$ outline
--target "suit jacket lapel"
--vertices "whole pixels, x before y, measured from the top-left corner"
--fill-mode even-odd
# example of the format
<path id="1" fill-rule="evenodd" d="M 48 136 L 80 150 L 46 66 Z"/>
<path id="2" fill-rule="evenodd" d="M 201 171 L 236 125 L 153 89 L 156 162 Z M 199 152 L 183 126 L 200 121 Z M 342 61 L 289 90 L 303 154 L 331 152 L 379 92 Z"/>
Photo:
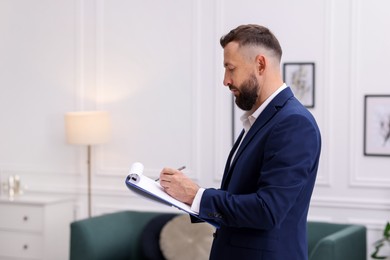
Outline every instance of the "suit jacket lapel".
<path id="1" fill-rule="evenodd" d="M 231 162 L 232 158 L 240 143 L 245 131 L 243 130 L 242 130 L 239 136 L 235 142 L 230 152 L 225 166 L 223 178 L 221 184 L 221 189 L 224 185 L 224 181 L 225 182 L 228 175 L 229 169 L 231 165 Z"/>
<path id="2" fill-rule="evenodd" d="M 272 117 L 281 109 L 289 98 L 293 97 L 293 93 L 289 87 L 287 87 L 274 98 L 267 106 L 264 110 L 259 116 L 246 135 L 241 144 L 234 158 L 233 157 L 233 162 L 231 162 L 232 156 L 237 148 L 238 144 L 239 144 L 243 134 L 243 131 L 233 147 L 229 155 L 227 164 L 226 165 L 223 179 L 221 187 L 226 189 L 229 183 L 230 176 L 234 168 L 236 162 L 246 147 L 250 142 L 250 141 L 263 126 L 267 124 Z"/>

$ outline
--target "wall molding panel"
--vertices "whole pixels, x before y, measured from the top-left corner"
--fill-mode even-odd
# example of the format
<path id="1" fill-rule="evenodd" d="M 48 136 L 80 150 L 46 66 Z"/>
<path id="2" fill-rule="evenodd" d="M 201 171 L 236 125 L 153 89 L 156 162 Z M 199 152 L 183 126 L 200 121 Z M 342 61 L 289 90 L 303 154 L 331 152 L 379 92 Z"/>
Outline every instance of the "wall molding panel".
<path id="1" fill-rule="evenodd" d="M 343 209 L 347 210 L 352 209 L 363 210 L 368 209 L 384 211 L 390 211 L 390 200 L 385 201 L 381 201 L 370 199 L 363 200 L 359 199 L 346 198 L 342 197 L 331 197 L 327 198 L 321 197 L 322 198 L 316 197 L 312 198 L 311 206 L 315 207 Z"/>
<path id="2" fill-rule="evenodd" d="M 233 137 L 232 128 L 233 123 L 231 114 L 233 110 L 231 95 L 222 84 L 223 76 L 223 61 L 222 50 L 218 42 L 216 42 L 214 50 L 214 58 L 215 64 L 214 83 L 215 107 L 214 105 L 215 117 L 215 134 L 214 143 L 216 158 L 216 162 L 214 172 L 214 182 L 221 182 L 224 171 L 226 160 L 229 154 L 229 152 L 233 144 L 232 141 Z M 224 2 L 220 0 L 216 0 L 214 3 L 214 29 L 216 37 L 214 38 L 218 39 L 225 33 L 224 29 Z"/>
<path id="3" fill-rule="evenodd" d="M 363 156 L 363 129 L 364 125 L 363 116 L 363 109 L 364 95 L 376 93 L 381 94 L 390 92 L 382 86 L 382 90 L 375 86 L 366 89 L 362 82 L 369 82 L 371 77 L 365 75 L 370 75 L 366 69 L 363 53 L 367 53 L 368 49 L 364 49 L 369 44 L 366 43 L 367 35 L 367 29 L 373 22 L 367 14 L 371 11 L 374 13 L 378 11 L 375 5 L 371 5 L 374 10 L 369 10 L 366 5 L 363 8 L 364 1 L 360 0 L 356 1 L 351 1 L 351 55 L 350 64 L 351 68 L 350 81 L 350 89 L 351 97 L 350 102 L 351 126 L 357 126 L 351 129 L 350 134 L 350 168 L 351 170 L 350 187 L 367 187 L 390 188 L 390 176 L 384 173 L 390 166 L 389 160 L 386 158 Z M 383 26 L 383 29 L 387 28 L 385 24 L 375 24 L 376 27 Z M 370 166 L 378 166 L 374 172 Z M 377 60 L 383 58 L 378 55 Z M 374 68 L 372 73 L 377 73 Z M 358 128 L 358 131 L 353 130 Z"/>
<path id="4" fill-rule="evenodd" d="M 185 84 L 190 84 L 191 94 L 192 99 L 190 109 L 191 112 L 190 117 L 194 128 L 191 129 L 192 133 L 189 135 L 191 138 L 190 153 L 191 158 L 189 162 L 190 166 L 187 166 L 186 173 L 195 180 L 199 180 L 198 171 L 200 167 L 201 150 L 199 147 L 202 128 L 202 124 L 200 114 L 200 108 L 202 107 L 200 71 L 200 37 L 202 33 L 200 26 L 200 5 L 199 1 L 193 1 L 187 8 L 191 10 L 190 27 L 195 32 L 191 37 L 191 63 L 188 64 L 191 72 L 191 79 Z M 99 0 L 97 6 L 97 42 L 96 65 L 97 70 L 96 77 L 97 86 L 96 93 L 96 98 L 97 102 L 96 106 L 99 110 L 107 107 L 105 99 L 106 88 L 111 87 L 106 82 L 105 75 L 107 75 L 105 61 L 106 47 L 104 43 L 106 38 L 105 33 L 105 24 L 107 23 L 104 9 L 111 2 Z M 97 161 L 96 176 L 101 177 L 115 177 L 126 176 L 129 170 L 130 165 L 118 165 L 108 166 L 106 159 L 111 151 L 112 147 L 104 145 L 101 149 L 97 149 L 96 153 Z M 145 164 L 145 174 L 156 178 L 161 168 L 156 169 Z"/>
<path id="5" fill-rule="evenodd" d="M 12 130 L 3 133 L 6 141 L 1 143 L 5 147 L 4 156 L 0 150 L 0 174 L 5 176 L 12 175 L 22 176 L 39 174 L 50 175 L 56 174 L 65 175 L 76 175 L 80 174 L 78 166 L 73 169 L 65 167 L 74 163 L 78 164 L 77 157 L 70 158 L 68 162 L 64 160 L 72 151 L 62 149 L 63 127 L 63 120 L 62 107 L 68 107 L 72 110 L 80 105 L 82 98 L 78 93 L 81 83 L 81 69 L 82 51 L 80 30 L 82 17 L 82 11 L 78 0 L 72 1 L 60 1 L 48 5 L 42 2 L 32 3 L 25 1 L 23 5 L 13 6 L 12 1 L 4 1 L 0 4 L 4 10 L 12 10 L 13 16 L 1 15 L 5 19 L 2 34 L 7 39 L 0 47 L 0 52 L 3 62 L 7 62 L 8 57 L 19 63 L 14 72 L 10 63 L 4 65 L 7 69 L 7 77 L 2 77 L 0 85 L 7 86 L 8 90 L 2 89 L 4 99 L 13 103 L 0 101 L 4 105 L 12 104 L 3 110 L 8 111 L 13 111 L 12 117 L 0 115 L 6 128 Z M 45 158 L 43 154 L 50 156 L 50 149 L 58 149 L 61 156 L 55 158 L 55 163 Z M 40 23 L 45 20 L 51 20 L 50 25 Z M 40 132 L 40 126 L 36 127 L 37 123 L 46 128 Z M 52 15 L 61 9 L 62 15 Z M 57 48 L 62 48 L 62 53 L 58 52 Z M 48 7 L 44 12 L 42 6 Z M 65 99 L 63 93 L 69 94 Z M 51 98 L 43 98 L 45 94 Z M 11 26 L 18 28 L 13 31 Z M 62 31 L 55 28 L 62 27 Z M 10 140 L 15 140 L 11 145 Z M 12 82 L 8 83 L 8 77 Z M 53 105 L 57 101 L 57 106 Z"/>
<path id="6" fill-rule="evenodd" d="M 315 97 L 317 106 L 319 106 L 324 109 L 320 110 L 321 116 L 319 117 L 323 119 L 323 128 L 327 129 L 326 131 L 322 131 L 322 148 L 319 172 L 317 176 L 316 185 L 327 187 L 331 187 L 332 179 L 331 170 L 333 166 L 332 156 L 330 154 L 332 143 L 330 136 L 331 128 L 331 113 L 323 108 L 321 104 L 326 104 L 326 100 L 331 99 L 331 88 L 325 86 L 329 86 L 332 81 L 332 72 L 331 68 L 332 58 L 332 52 L 333 26 L 332 28 L 333 20 L 332 12 L 333 8 L 333 1 L 324 1 L 324 25 L 323 29 L 326 41 L 323 46 L 323 65 L 318 68 L 318 64 L 316 64 L 316 80 L 315 84 L 316 88 L 316 95 Z M 319 73 L 319 69 L 323 68 L 323 72 Z M 320 84 L 318 84 L 320 79 L 322 79 Z"/>

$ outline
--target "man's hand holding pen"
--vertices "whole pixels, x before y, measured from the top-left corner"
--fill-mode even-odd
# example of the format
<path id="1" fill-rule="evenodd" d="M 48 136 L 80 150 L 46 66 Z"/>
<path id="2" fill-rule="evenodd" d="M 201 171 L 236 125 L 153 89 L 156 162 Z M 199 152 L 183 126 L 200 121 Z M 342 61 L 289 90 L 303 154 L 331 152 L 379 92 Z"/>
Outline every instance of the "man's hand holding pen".
<path id="1" fill-rule="evenodd" d="M 174 198 L 187 204 L 191 205 L 198 190 L 199 190 L 199 186 L 183 173 L 182 170 L 186 167 L 183 167 L 176 169 L 166 167 L 161 171 L 159 180 L 161 185 L 168 194 Z"/>

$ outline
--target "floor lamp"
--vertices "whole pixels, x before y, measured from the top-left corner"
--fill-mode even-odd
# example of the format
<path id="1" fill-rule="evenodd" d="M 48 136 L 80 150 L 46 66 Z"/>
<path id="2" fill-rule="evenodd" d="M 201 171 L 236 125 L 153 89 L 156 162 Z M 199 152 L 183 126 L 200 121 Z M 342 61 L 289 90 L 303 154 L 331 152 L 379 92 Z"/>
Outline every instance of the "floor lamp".
<path id="1" fill-rule="evenodd" d="M 81 145 L 87 145 L 87 155 L 88 177 L 88 217 L 91 217 L 91 145 L 101 144 L 107 142 L 110 136 L 111 132 L 111 127 L 110 122 L 109 113 L 104 111 L 81 111 L 79 112 L 69 112 L 65 114 L 65 129 L 67 142 L 70 144 Z"/>

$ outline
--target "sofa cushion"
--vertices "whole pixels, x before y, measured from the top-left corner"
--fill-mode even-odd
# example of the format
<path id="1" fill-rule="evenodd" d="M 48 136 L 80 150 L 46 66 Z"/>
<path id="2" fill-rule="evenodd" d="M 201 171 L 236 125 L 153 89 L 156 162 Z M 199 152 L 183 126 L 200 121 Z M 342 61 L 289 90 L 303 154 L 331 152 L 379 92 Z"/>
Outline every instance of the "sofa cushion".
<path id="1" fill-rule="evenodd" d="M 213 239 L 213 233 L 216 229 L 208 223 L 200 223 L 192 224 L 188 215 L 179 215 L 168 221 L 162 229 L 160 235 L 160 248 L 164 257 L 168 260 L 175 260 L 190 259 L 195 260 L 208 259 L 210 252 Z"/>

